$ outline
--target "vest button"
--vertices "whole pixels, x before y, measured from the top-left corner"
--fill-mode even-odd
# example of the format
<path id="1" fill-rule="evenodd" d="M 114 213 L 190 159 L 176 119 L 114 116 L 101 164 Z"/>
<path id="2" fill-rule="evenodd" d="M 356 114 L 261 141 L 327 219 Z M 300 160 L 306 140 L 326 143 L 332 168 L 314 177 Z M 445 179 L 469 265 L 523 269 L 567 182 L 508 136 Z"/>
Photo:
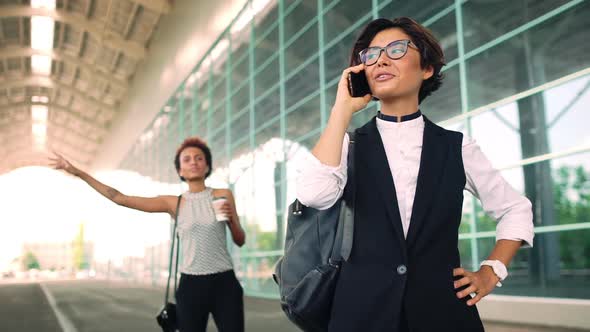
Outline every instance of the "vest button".
<path id="1" fill-rule="evenodd" d="M 399 275 L 403 275 L 407 272 L 407 268 L 406 266 L 402 264 L 397 267 L 397 272 Z"/>

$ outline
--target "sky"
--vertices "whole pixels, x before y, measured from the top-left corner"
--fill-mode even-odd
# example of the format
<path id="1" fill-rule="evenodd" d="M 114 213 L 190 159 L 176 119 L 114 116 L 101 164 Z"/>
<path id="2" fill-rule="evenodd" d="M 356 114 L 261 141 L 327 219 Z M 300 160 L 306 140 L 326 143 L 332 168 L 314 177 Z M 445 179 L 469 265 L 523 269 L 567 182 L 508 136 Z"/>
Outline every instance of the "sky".
<path id="1" fill-rule="evenodd" d="M 168 238 L 169 218 L 167 214 L 148 214 L 117 206 L 95 192 L 86 184 L 79 179 L 61 172 L 44 167 L 25 167 L 0 176 L 0 201 L 3 207 L 0 211 L 0 271 L 6 268 L 10 261 L 21 254 L 22 245 L 26 242 L 30 243 L 49 242 L 56 243 L 72 241 L 78 232 L 80 223 L 84 223 L 86 240 L 95 243 L 95 258 L 103 262 L 109 259 L 119 260 L 124 256 L 143 256 L 144 247 L 162 242 Z M 159 192 L 165 194 L 174 190 L 169 186 L 161 185 L 130 172 L 117 171 L 96 175 L 127 194 L 154 196 Z"/>

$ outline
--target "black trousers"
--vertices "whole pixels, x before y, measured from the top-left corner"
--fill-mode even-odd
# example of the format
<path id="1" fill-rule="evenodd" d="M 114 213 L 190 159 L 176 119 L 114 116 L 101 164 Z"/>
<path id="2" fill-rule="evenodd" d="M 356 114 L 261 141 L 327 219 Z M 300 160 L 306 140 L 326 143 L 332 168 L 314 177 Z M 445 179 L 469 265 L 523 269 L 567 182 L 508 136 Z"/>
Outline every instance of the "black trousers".
<path id="1" fill-rule="evenodd" d="M 177 307 L 177 316 L 180 332 L 205 332 L 208 321 L 209 313 L 211 313 L 215 323 L 219 332 L 244 332 L 243 290 L 236 277 L 233 270 L 209 275 L 196 276 L 182 273 L 176 295 Z"/>

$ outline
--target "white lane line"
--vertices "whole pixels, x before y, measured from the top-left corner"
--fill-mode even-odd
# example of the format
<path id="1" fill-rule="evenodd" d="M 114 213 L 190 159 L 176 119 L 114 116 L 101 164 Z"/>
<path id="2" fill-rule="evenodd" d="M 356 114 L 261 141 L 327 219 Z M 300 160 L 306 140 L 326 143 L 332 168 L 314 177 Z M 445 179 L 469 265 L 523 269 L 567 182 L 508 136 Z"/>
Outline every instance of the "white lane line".
<path id="1" fill-rule="evenodd" d="M 73 324 L 60 310 L 57 305 L 54 297 L 43 283 L 39 283 L 41 288 L 54 312 L 63 331 L 64 332 L 77 332 L 77 330 Z"/>

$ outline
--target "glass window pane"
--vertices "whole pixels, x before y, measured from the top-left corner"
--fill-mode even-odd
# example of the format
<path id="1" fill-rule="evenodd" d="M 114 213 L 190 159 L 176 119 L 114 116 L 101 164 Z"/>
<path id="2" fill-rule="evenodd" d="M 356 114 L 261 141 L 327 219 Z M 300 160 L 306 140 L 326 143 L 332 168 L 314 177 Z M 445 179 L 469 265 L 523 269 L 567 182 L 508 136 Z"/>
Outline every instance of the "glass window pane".
<path id="1" fill-rule="evenodd" d="M 464 34 L 465 48 L 467 52 L 505 34 L 543 15 L 568 2 L 567 0 L 546 0 L 529 2 L 513 1 L 491 2 L 483 1 L 468 1 L 462 5 L 464 31 L 469 31 L 469 33 Z"/>
<path id="2" fill-rule="evenodd" d="M 516 103 L 513 103 L 482 113 L 470 119 L 471 125 L 471 135 L 486 156 L 495 167 L 504 167 L 517 162 L 523 159 L 519 129 L 519 115 Z"/>
<path id="3" fill-rule="evenodd" d="M 240 61 L 241 62 L 234 63 L 234 68 L 233 66 L 231 75 L 232 82 L 232 89 L 236 89 L 243 85 L 245 81 L 249 80 L 249 57 L 247 56 Z"/>
<path id="4" fill-rule="evenodd" d="M 266 7 L 269 8 L 261 12 L 256 15 L 255 22 L 255 27 L 256 35 L 259 36 L 263 34 L 272 29 L 278 25 L 278 7 L 275 2 L 272 6 Z"/>
<path id="5" fill-rule="evenodd" d="M 277 87 L 276 89 L 263 99 L 257 102 L 255 106 L 255 128 L 257 129 L 269 121 L 274 120 L 280 113 L 280 104 L 279 91 Z M 276 135 L 279 135 L 278 131 Z"/>
<path id="6" fill-rule="evenodd" d="M 319 97 L 314 97 L 309 101 L 295 109 L 287 115 L 286 125 L 287 129 L 287 139 L 294 140 L 308 133 L 314 129 L 319 127 L 321 115 L 319 105 Z"/>
<path id="7" fill-rule="evenodd" d="M 314 134 L 303 139 L 297 141 L 300 145 L 308 150 L 312 150 L 318 141 L 321 133 L 319 130 L 316 130 Z"/>
<path id="8" fill-rule="evenodd" d="M 232 160 L 235 160 L 250 152 L 250 145 L 249 136 L 243 136 L 241 137 L 237 137 L 233 139 L 232 144 Z"/>
<path id="9" fill-rule="evenodd" d="M 316 18 L 317 14 L 317 0 L 303 0 L 301 1 L 290 1 L 286 2 L 286 8 L 285 10 L 289 12 L 285 18 L 284 25 L 285 36 L 285 40 L 289 40 L 292 36 L 299 32 L 308 22 Z M 293 3 L 297 3 L 294 6 Z M 317 39 L 317 33 L 316 36 Z"/>
<path id="10" fill-rule="evenodd" d="M 580 146 L 588 142 L 589 136 L 585 125 L 590 119 L 590 115 L 585 106 L 590 102 L 590 77 L 586 76 L 507 105 L 492 109 L 476 116 L 471 119 L 472 135 L 492 162 L 496 167 L 503 167 L 515 163 L 524 158 L 533 157 L 553 152 L 559 152 Z"/>
<path id="11" fill-rule="evenodd" d="M 255 137 L 256 147 L 259 147 L 264 144 L 271 140 L 272 138 L 276 138 L 280 136 L 280 124 L 278 118 L 277 120 L 268 125 L 263 129 L 257 132 Z"/>
<path id="12" fill-rule="evenodd" d="M 210 124 L 210 129 L 214 132 L 225 126 L 226 112 L 226 106 L 224 102 L 214 106 L 216 107 L 212 109 L 210 116 L 211 117 Z"/>
<path id="13" fill-rule="evenodd" d="M 327 43 L 328 42 L 340 35 L 343 31 L 347 30 L 351 26 L 357 23 L 363 16 L 368 15 L 371 11 L 372 7 L 364 1 L 337 1 L 337 4 L 333 7 L 325 1 L 325 8 L 331 8 L 324 16 L 324 22 L 325 30 L 324 37 Z M 353 32 L 355 39 L 361 33 L 362 25 L 357 31 Z M 353 43 L 345 43 L 349 49 L 352 49 Z"/>
<path id="14" fill-rule="evenodd" d="M 256 98 L 258 98 L 267 91 L 271 89 L 276 89 L 278 83 L 280 79 L 279 66 L 279 60 L 277 56 L 276 58 L 267 65 L 264 69 L 258 68 L 258 70 L 262 70 L 255 76 L 255 90 Z"/>
<path id="15" fill-rule="evenodd" d="M 233 110 L 232 114 L 234 115 L 238 112 L 242 111 L 249 106 L 250 97 L 250 88 L 249 84 L 245 84 L 238 90 L 234 92 L 234 94 L 232 98 L 232 106 Z"/>
<path id="16" fill-rule="evenodd" d="M 454 0 L 447 0 L 431 1 L 427 0 L 409 1 L 394 0 L 389 2 L 384 8 L 379 11 L 379 16 L 393 19 L 393 18 L 405 16 L 411 17 L 422 24 L 446 8 L 454 4 Z"/>
<path id="17" fill-rule="evenodd" d="M 325 51 L 325 67 L 326 80 L 328 82 L 337 77 L 341 76 L 343 70 L 349 67 L 351 51 L 357 38 L 361 31 L 362 26 L 358 29 L 352 31 L 344 36 L 337 42 L 335 44 Z M 325 38 L 326 44 L 327 44 L 333 41 L 326 36 Z M 365 18 L 363 25 L 369 22 L 369 18 Z M 342 32 L 347 29 L 344 28 L 338 31 Z M 331 29 L 326 26 L 326 30 Z"/>
<path id="18" fill-rule="evenodd" d="M 278 58 L 279 42 L 278 28 L 275 28 L 270 32 L 260 36 L 257 35 L 257 39 L 255 43 L 255 66 L 257 69 L 271 58 Z"/>
<path id="19" fill-rule="evenodd" d="M 310 28 L 292 43 L 286 50 L 285 57 L 286 71 L 290 72 L 296 69 L 312 56 L 317 56 L 318 52 L 317 24 L 313 24 Z"/>
<path id="20" fill-rule="evenodd" d="M 319 91 L 319 65 L 317 60 L 303 68 L 286 82 L 285 87 L 285 93 L 286 109 L 290 108 L 301 100 L 309 95 Z"/>
<path id="21" fill-rule="evenodd" d="M 352 131 L 357 128 L 361 127 L 364 125 L 376 115 L 378 110 L 377 103 L 373 102 L 368 104 L 366 108 L 355 113 L 347 130 Z"/>
<path id="22" fill-rule="evenodd" d="M 250 128 L 250 114 L 247 110 L 239 116 L 234 118 L 231 123 L 231 131 L 232 143 L 244 137 L 248 137 Z"/>
<path id="23" fill-rule="evenodd" d="M 590 59 L 587 55 L 590 51 L 590 43 L 586 42 L 584 37 L 590 28 L 587 18 L 590 13 L 590 3 L 584 2 L 567 11 L 540 24 L 508 40 L 469 59 L 467 63 L 467 70 L 469 98 L 469 108 L 473 109 L 529 89 L 589 67 Z M 559 56 L 556 56 L 555 50 L 559 50 Z M 564 26 L 568 28 L 555 28 Z"/>
<path id="24" fill-rule="evenodd" d="M 459 246 L 458 246 L 460 257 L 461 266 L 466 269 L 471 270 L 472 268 L 473 261 L 472 248 L 472 240 L 470 239 L 462 239 L 464 240 L 459 240 Z"/>
<path id="25" fill-rule="evenodd" d="M 548 132 L 549 143 L 551 152 L 555 152 L 562 151 L 577 146 L 590 143 L 590 136 L 588 132 L 586 124 L 590 122 L 590 113 L 587 106 L 590 105 L 590 75 L 582 78 L 572 81 L 555 88 L 544 91 L 545 108 L 547 113 L 546 119 Z"/>
<path id="26" fill-rule="evenodd" d="M 430 96 L 426 97 L 420 105 L 420 109 L 431 121 L 436 122 L 442 121 L 461 114 L 460 85 L 459 71 L 457 66 L 449 70 L 443 71 L 443 81 L 441 86 L 438 90 L 433 92 Z"/>
<path id="27" fill-rule="evenodd" d="M 446 64 L 458 57 L 457 31 L 456 28 L 455 12 L 451 11 L 450 13 L 439 19 L 428 26 L 427 26 L 431 31 L 439 42 L 443 50 Z"/>
<path id="28" fill-rule="evenodd" d="M 225 74 L 224 72 L 216 82 L 216 78 L 214 78 L 213 92 L 213 98 L 214 104 L 217 104 L 224 103 L 227 90 L 226 82 L 225 78 Z"/>
<path id="29" fill-rule="evenodd" d="M 510 265 L 509 276 L 503 283 L 503 287 L 494 289 L 494 294 L 501 294 L 527 296 L 590 299 L 589 275 L 590 265 L 590 229 L 543 233 L 536 234 L 534 248 L 520 249 Z M 477 241 L 481 261 L 486 258 L 495 242 L 494 238 L 485 238 Z"/>
<path id="30" fill-rule="evenodd" d="M 225 146 L 226 139 L 225 130 L 219 130 L 212 139 L 208 142 L 213 156 L 214 168 L 227 166 L 220 160 L 225 156 L 226 147 Z"/>

